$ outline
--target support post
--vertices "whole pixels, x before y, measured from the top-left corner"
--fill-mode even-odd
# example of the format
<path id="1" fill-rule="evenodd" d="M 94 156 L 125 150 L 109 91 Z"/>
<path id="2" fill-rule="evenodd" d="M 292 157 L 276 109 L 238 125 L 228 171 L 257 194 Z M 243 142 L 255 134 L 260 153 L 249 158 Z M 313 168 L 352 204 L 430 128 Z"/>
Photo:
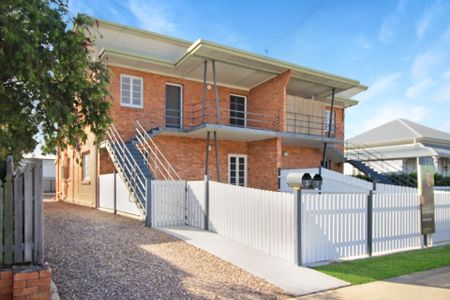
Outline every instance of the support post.
<path id="1" fill-rule="evenodd" d="M 113 201 L 113 208 L 114 214 L 117 214 L 117 172 L 118 171 L 114 170 L 114 183 L 113 187 L 114 189 L 113 193 L 114 197 Z"/>
<path id="2" fill-rule="evenodd" d="M 146 226 L 151 227 L 152 227 L 152 208 L 151 189 L 151 179 L 147 178 L 145 180 L 146 200 L 146 204 L 145 202 L 146 208 L 146 221 L 145 219 Z"/>
<path id="3" fill-rule="evenodd" d="M 215 63 L 214 59 L 212 62 L 212 66 L 213 76 L 214 86 L 215 100 L 216 110 L 217 124 L 220 124 L 220 119 L 219 102 L 218 91 L 216 75 Z"/>
<path id="4" fill-rule="evenodd" d="M 297 189 L 295 194 L 296 198 L 296 204 L 295 217 L 297 224 L 297 243 L 296 247 L 297 257 L 297 265 L 300 266 L 302 265 L 302 250 L 301 252 L 302 246 L 302 208 L 301 193 L 301 189 Z"/>
<path id="5" fill-rule="evenodd" d="M 34 261 L 42 261 L 44 257 L 43 248 L 43 186 L 43 180 L 42 161 L 40 160 L 35 161 L 34 176 L 34 215 L 35 213 L 34 221 L 34 226 L 35 230 L 34 237 Z"/>
<path id="6" fill-rule="evenodd" d="M 373 221 L 373 191 L 369 191 L 369 194 L 367 200 L 367 252 L 369 256 L 372 256 L 372 249 Z"/>
<path id="7" fill-rule="evenodd" d="M 202 99 L 202 107 L 201 116 L 202 124 L 206 123 L 205 122 L 205 113 L 206 97 L 207 79 L 207 60 L 205 60 L 204 63 L 204 75 L 203 80 Z"/>
<path id="8" fill-rule="evenodd" d="M 209 179 L 208 175 L 206 175 L 204 176 L 205 186 L 205 206 L 204 225 L 204 229 L 208 231 L 209 229 Z"/>
<path id="9" fill-rule="evenodd" d="M 335 88 L 332 89 L 331 108 L 329 120 L 328 132 L 327 137 L 330 138 L 331 136 L 332 123 L 334 114 L 334 108 Z M 326 156 L 327 146 L 327 142 L 324 143 L 323 153 L 322 166 L 330 168 L 328 167 L 326 163 Z"/>
<path id="10" fill-rule="evenodd" d="M 205 168 L 205 176 L 208 176 L 208 172 L 209 158 L 209 152 L 210 136 L 210 131 L 207 132 L 206 147 Z"/>
<path id="11" fill-rule="evenodd" d="M 220 182 L 220 173 L 219 164 L 218 147 L 217 133 L 218 132 L 214 131 L 214 135 L 215 149 L 216 169 L 217 181 Z"/>

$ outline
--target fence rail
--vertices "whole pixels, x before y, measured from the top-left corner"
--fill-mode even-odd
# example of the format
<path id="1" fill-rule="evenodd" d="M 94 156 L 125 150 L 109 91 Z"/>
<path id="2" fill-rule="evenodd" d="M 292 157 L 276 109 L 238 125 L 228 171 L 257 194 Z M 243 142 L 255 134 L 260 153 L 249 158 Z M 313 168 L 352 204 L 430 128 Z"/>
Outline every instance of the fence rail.
<path id="1" fill-rule="evenodd" d="M 14 264 L 18 264 L 36 262 L 41 262 L 43 258 L 43 194 L 42 161 L 37 160 L 21 165 L 14 171 L 12 157 L 8 157 L 7 162 L 7 173 L 5 182 L 0 181 L 0 265 L 8 266 Z"/>
<path id="2" fill-rule="evenodd" d="M 175 185 L 169 190 L 170 182 L 164 182 L 164 187 L 158 183 L 152 186 L 154 201 L 159 201 L 152 212 L 160 215 L 161 220 L 154 222 L 155 226 L 186 224 L 218 233 L 248 246 L 293 263 L 297 263 L 300 255 L 302 265 L 322 262 L 341 260 L 408 250 L 423 247 L 423 237 L 421 233 L 419 196 L 416 189 L 386 192 L 371 191 L 359 193 L 302 193 L 299 216 L 298 200 L 293 193 L 285 193 L 261 190 L 210 181 L 193 181 Z M 450 241 L 450 192 L 435 192 L 436 206 L 436 232 L 432 238 L 434 243 L 446 241 Z M 180 206 L 185 208 L 184 216 Z M 209 226 L 204 226 L 207 219 Z"/>

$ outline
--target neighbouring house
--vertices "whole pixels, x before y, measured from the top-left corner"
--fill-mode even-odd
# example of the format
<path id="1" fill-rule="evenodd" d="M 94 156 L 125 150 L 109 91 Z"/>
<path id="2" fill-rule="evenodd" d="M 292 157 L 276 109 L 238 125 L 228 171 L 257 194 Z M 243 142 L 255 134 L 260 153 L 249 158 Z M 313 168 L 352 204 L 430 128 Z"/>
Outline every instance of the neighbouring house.
<path id="1" fill-rule="evenodd" d="M 435 168 L 435 172 L 443 176 L 450 176 L 450 134 L 439 130 L 435 129 L 404 119 L 398 119 L 375 128 L 349 139 L 346 148 L 346 157 L 352 159 L 358 159 L 377 171 L 381 173 L 408 173 L 416 172 L 417 168 L 417 159 L 421 157 L 432 157 Z M 354 175 L 360 174 L 359 171 L 349 164 L 345 164 L 345 174 Z"/>
<path id="2" fill-rule="evenodd" d="M 54 155 L 41 155 L 29 154 L 24 156 L 24 161 L 42 160 L 43 180 L 43 190 L 44 194 L 50 195 L 54 195 L 56 191 L 56 164 L 55 166 L 56 156 Z"/>
<path id="3" fill-rule="evenodd" d="M 92 52 L 92 58 L 106 63 L 113 75 L 111 83 L 112 105 L 110 112 L 114 125 L 108 134 L 108 140 L 99 147 L 94 144 L 94 136 L 90 133 L 87 143 L 76 149 L 68 149 L 57 154 L 57 190 L 59 199 L 96 207 L 98 193 L 98 176 L 116 171 L 130 179 L 128 186 L 137 194 L 147 178 L 201 180 L 207 173 L 211 180 L 269 190 L 279 190 L 279 170 L 316 167 L 322 163 L 332 170 L 343 172 L 343 148 L 345 121 L 345 109 L 358 103 L 352 97 L 368 88 L 354 80 L 200 39 L 192 42 L 100 20 L 96 29 L 98 37 Z"/>

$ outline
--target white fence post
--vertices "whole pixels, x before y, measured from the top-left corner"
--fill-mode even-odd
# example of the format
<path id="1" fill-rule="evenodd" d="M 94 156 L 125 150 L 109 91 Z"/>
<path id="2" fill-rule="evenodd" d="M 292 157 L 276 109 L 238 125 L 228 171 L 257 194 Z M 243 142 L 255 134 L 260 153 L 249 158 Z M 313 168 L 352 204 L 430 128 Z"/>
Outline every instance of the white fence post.
<path id="1" fill-rule="evenodd" d="M 205 184 L 205 211 L 204 218 L 205 216 L 204 223 L 204 229 L 208 231 L 209 229 L 209 212 L 210 214 L 209 207 L 209 199 L 210 195 L 209 190 L 209 176 L 207 175 L 206 174 L 204 178 Z"/>
<path id="2" fill-rule="evenodd" d="M 302 264 L 302 210 L 302 196 L 301 189 L 298 189 L 295 194 L 294 214 L 294 218 L 296 221 L 296 242 L 294 246 L 296 254 L 297 265 L 301 266 Z"/>
<path id="3" fill-rule="evenodd" d="M 367 244 L 366 248 L 367 250 L 367 254 L 372 257 L 372 247 L 373 227 L 373 193 L 374 192 L 370 191 L 367 197 L 367 236 L 366 234 Z"/>
<path id="4" fill-rule="evenodd" d="M 151 185 L 152 180 L 148 178 L 146 178 L 145 180 L 145 184 L 146 198 L 145 196 L 146 202 L 145 201 L 146 209 L 146 218 L 145 220 L 146 226 L 151 227 L 152 227 L 152 215 L 153 211 L 152 206 L 152 183 Z"/>

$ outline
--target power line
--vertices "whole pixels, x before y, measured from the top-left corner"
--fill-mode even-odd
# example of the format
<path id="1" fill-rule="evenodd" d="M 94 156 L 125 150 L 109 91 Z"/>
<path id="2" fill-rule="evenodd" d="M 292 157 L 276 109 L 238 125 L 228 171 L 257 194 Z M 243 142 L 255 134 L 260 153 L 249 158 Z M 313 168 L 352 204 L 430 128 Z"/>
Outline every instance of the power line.
<path id="1" fill-rule="evenodd" d="M 270 43 L 265 47 L 264 52 L 267 54 L 269 52 L 269 48 L 273 45 L 281 41 L 287 37 L 289 35 L 296 29 L 306 21 L 315 13 L 316 13 L 326 0 L 323 0 L 314 8 L 304 17 L 289 30 L 286 34 L 282 36 L 278 39 Z"/>

